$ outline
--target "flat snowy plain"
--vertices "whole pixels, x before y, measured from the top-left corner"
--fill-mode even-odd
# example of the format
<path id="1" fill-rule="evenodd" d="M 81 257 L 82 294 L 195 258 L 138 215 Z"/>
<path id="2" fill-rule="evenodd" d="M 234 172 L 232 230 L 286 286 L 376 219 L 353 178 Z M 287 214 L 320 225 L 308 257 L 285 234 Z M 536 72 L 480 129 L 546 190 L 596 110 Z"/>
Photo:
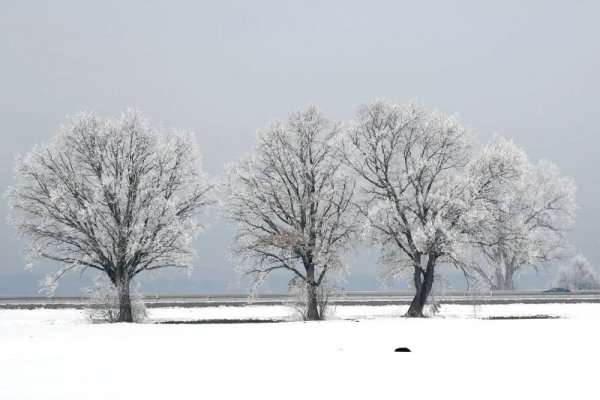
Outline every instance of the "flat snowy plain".
<path id="1" fill-rule="evenodd" d="M 148 324 L 91 324 L 83 311 L 68 309 L 0 310 L 0 399 L 373 399 L 399 399 L 417 396 L 422 399 L 600 399 L 600 304 L 553 304 L 533 305 L 513 304 L 472 307 L 445 305 L 436 317 L 424 319 L 401 318 L 407 307 L 393 306 L 339 306 L 331 320 L 320 322 L 292 321 L 290 309 L 279 306 L 150 309 Z M 156 324 L 160 321 L 211 319 L 284 318 L 290 322 L 250 324 Z M 489 316 L 529 316 L 542 314 L 562 317 L 558 319 L 488 320 Z M 395 353 L 394 348 L 409 347 L 412 353 Z"/>

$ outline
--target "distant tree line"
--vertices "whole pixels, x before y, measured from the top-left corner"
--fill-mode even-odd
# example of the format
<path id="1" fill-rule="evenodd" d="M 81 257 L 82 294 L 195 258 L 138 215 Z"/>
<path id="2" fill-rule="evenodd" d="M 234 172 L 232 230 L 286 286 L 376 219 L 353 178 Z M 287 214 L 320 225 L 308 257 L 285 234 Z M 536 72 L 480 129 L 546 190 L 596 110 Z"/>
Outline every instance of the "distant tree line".
<path id="1" fill-rule="evenodd" d="M 57 262 L 62 266 L 45 280 L 45 286 L 52 290 L 61 276 L 70 271 L 92 269 L 105 276 L 118 305 L 112 321 L 134 321 L 130 291 L 131 281 L 140 273 L 166 267 L 190 268 L 196 253 L 191 241 L 201 231 L 201 216 L 220 199 L 220 210 L 234 229 L 232 252 L 245 274 L 252 276 L 254 291 L 275 271 L 286 271 L 290 278 L 290 289 L 301 296 L 303 319 L 323 320 L 330 291 L 339 288 L 350 267 L 343 261 L 346 253 L 363 243 L 379 249 L 379 276 L 382 282 L 405 279 L 416 291 L 407 315 L 420 318 L 442 264 L 452 265 L 461 271 L 469 285 L 483 284 L 496 289 L 513 289 L 515 275 L 527 267 L 537 269 L 570 252 L 566 236 L 574 221 L 576 188 L 572 178 L 561 176 L 558 166 L 546 160 L 534 164 L 512 141 L 497 137 L 480 148 L 472 132 L 456 116 L 428 110 L 415 101 L 403 106 L 375 100 L 362 106 L 352 121 L 337 124 L 312 105 L 292 113 L 286 121 L 275 121 L 258 131 L 255 151 L 231 164 L 220 179 L 210 178 L 200 170 L 199 153 L 193 132 L 152 126 L 138 110 L 128 110 L 117 119 L 103 119 L 90 112 L 80 113 L 61 126 L 49 144 L 36 146 L 15 164 L 19 183 L 7 192 L 12 211 L 11 221 L 25 239 L 29 265 L 43 257 Z"/>
<path id="2" fill-rule="evenodd" d="M 570 265 L 563 265 L 559 270 L 555 280 L 555 285 L 558 287 L 573 290 L 589 290 L 600 289 L 600 277 L 583 255 L 577 255 L 571 261 Z"/>

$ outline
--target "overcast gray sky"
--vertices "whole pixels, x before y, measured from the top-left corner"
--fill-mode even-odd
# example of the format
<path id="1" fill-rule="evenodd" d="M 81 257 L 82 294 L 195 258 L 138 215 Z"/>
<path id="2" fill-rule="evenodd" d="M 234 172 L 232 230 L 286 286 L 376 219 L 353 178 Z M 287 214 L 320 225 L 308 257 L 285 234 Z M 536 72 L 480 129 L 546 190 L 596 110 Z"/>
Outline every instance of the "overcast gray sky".
<path id="1" fill-rule="evenodd" d="M 596 1 L 307 1 L 125 1 L 55 1 L 0 1 L 0 190 L 5 191 L 14 181 L 12 170 L 15 154 L 27 152 L 34 143 L 50 140 L 58 124 L 81 109 L 92 109 L 104 116 L 115 116 L 130 105 L 141 108 L 152 122 L 193 129 L 203 152 L 205 170 L 214 175 L 222 173 L 224 165 L 252 149 L 256 129 L 312 101 L 334 120 L 350 119 L 360 104 L 378 97 L 401 103 L 417 98 L 431 108 L 459 113 L 465 123 L 473 127 L 483 143 L 497 133 L 512 139 L 535 161 L 543 157 L 557 163 L 564 173 L 574 177 L 578 185 L 578 219 L 570 239 L 598 270 L 600 263 L 599 241 L 600 165 L 597 155 L 600 142 L 600 2 Z M 234 265 L 224 258 L 231 234 L 214 218 L 198 242 L 201 257 L 189 279 L 168 270 L 146 281 L 142 289 L 162 291 L 236 291 Z M 27 273 L 12 229 L 2 223 L 0 227 L 0 294 L 37 293 L 37 282 L 50 267 L 43 265 Z M 350 289 L 377 289 L 373 256 L 361 254 L 356 261 L 350 258 L 353 270 L 348 283 Z M 521 280 L 520 286 L 547 286 L 548 276 Z M 73 277 L 64 284 L 62 292 L 76 292 L 80 277 Z M 0 216 L 4 221 L 7 207 L 2 201 Z"/>

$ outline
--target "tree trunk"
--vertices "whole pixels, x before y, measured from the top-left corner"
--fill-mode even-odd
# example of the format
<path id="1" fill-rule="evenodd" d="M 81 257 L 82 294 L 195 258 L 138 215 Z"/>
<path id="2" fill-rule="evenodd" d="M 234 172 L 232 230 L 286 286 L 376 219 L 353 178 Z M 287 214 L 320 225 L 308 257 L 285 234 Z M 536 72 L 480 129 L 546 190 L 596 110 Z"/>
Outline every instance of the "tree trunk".
<path id="1" fill-rule="evenodd" d="M 307 305 L 306 320 L 322 320 L 321 316 L 319 313 L 317 293 L 317 285 L 313 282 L 308 282 L 307 293 L 308 298 L 307 299 Z"/>
<path id="2" fill-rule="evenodd" d="M 514 275 L 514 267 L 507 263 L 503 272 L 499 266 L 496 271 L 497 288 L 501 290 L 514 290 L 514 281 L 513 283 Z"/>
<path id="3" fill-rule="evenodd" d="M 133 322 L 133 316 L 131 302 L 129 286 L 129 279 L 123 278 L 118 280 L 117 285 L 117 289 L 119 304 L 119 312 L 117 318 L 117 322 Z"/>
<path id="4" fill-rule="evenodd" d="M 505 281 L 504 276 L 502 270 L 500 266 L 497 266 L 496 269 L 496 286 L 497 288 L 502 290 L 505 289 Z"/>
<path id="5" fill-rule="evenodd" d="M 505 279 L 505 271 L 504 273 L 505 268 L 503 268 L 506 260 L 505 260 L 503 251 L 503 247 L 499 247 L 494 254 L 493 260 L 495 264 L 495 272 L 496 284 L 493 289 L 504 290 L 506 282 Z"/>
<path id="6" fill-rule="evenodd" d="M 434 282 L 434 271 L 436 259 L 435 256 L 429 255 L 426 269 L 423 271 L 420 265 L 415 265 L 414 278 L 414 282 L 416 290 L 416 294 L 412 301 L 406 316 L 409 317 L 423 317 L 423 309 L 426 303 Z"/>
<path id="7" fill-rule="evenodd" d="M 504 289 L 507 290 L 513 290 L 514 288 L 513 278 L 514 274 L 514 269 L 511 265 L 507 265 L 506 270 L 506 275 L 504 281 Z"/>
<path id="8" fill-rule="evenodd" d="M 515 263 L 516 257 L 514 254 L 511 258 L 506 252 L 506 249 L 500 248 L 497 266 L 496 271 L 497 287 L 502 290 L 514 290 L 514 285 L 513 280 L 516 268 L 515 267 Z"/>
<path id="9" fill-rule="evenodd" d="M 317 285 L 315 281 L 315 268 L 310 259 L 305 265 L 307 273 L 306 280 L 305 284 L 307 285 L 307 307 L 306 312 L 305 319 L 310 321 L 321 320 L 321 316 L 319 313 L 318 302 L 317 289 Z"/>

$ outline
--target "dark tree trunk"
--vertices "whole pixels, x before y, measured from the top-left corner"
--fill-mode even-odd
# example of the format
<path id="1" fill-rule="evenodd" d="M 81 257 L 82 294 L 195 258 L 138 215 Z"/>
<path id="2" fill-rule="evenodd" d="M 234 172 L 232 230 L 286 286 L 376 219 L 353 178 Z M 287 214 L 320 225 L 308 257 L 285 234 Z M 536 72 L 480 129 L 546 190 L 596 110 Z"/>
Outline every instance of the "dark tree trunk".
<path id="1" fill-rule="evenodd" d="M 117 289 L 119 304 L 119 312 L 117 318 L 117 322 L 133 322 L 133 316 L 131 302 L 129 286 L 129 280 L 125 278 L 117 280 Z"/>
<path id="2" fill-rule="evenodd" d="M 315 268 L 310 259 L 305 265 L 307 273 L 306 280 L 305 284 L 307 285 L 307 307 L 306 312 L 305 319 L 310 321 L 321 320 L 322 318 L 319 312 L 318 301 L 317 288 L 317 284 L 315 281 Z"/>
<path id="3" fill-rule="evenodd" d="M 433 285 L 434 279 L 434 272 L 436 260 L 436 256 L 429 255 L 426 269 L 424 271 L 419 264 L 415 266 L 414 277 L 414 282 L 416 290 L 415 296 L 412 301 L 406 316 L 409 317 L 423 317 L 423 310 Z"/>
<path id="4" fill-rule="evenodd" d="M 308 303 L 307 304 L 308 306 L 306 316 L 306 320 L 321 320 L 322 316 L 319 313 L 318 300 L 317 291 L 317 287 L 315 283 L 308 282 L 307 294 L 308 298 L 307 299 Z"/>

